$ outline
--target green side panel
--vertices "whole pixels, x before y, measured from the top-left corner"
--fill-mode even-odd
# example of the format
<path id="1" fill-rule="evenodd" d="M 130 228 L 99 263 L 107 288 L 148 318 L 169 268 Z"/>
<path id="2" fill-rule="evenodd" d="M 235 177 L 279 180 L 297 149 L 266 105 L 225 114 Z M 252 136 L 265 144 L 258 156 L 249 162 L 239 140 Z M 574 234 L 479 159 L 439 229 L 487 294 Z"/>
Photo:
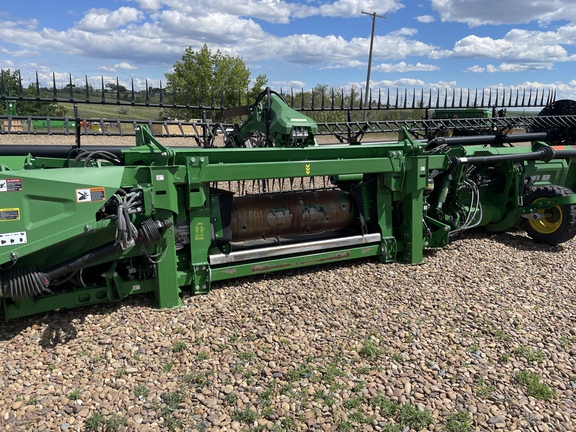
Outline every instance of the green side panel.
<path id="1" fill-rule="evenodd" d="M 11 261 L 11 257 L 22 257 L 39 250 L 93 230 L 102 225 L 96 220 L 96 214 L 100 208 L 119 187 L 124 171 L 124 167 L 108 167 L 100 169 L 89 168 L 0 171 L 0 185 L 4 182 L 4 187 L 0 193 L 0 264 Z"/>

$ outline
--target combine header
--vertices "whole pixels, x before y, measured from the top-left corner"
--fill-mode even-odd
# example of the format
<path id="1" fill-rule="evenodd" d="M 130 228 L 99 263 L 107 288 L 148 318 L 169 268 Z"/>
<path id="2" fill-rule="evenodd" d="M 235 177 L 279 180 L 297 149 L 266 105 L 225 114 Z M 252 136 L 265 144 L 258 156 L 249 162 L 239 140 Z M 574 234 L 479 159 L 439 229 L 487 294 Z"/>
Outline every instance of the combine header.
<path id="1" fill-rule="evenodd" d="M 576 236 L 576 147 L 563 136 L 561 145 L 550 145 L 558 136 L 557 128 L 503 136 L 498 134 L 416 139 L 406 124 L 399 127 L 398 139 L 391 142 L 316 144 L 317 123 L 289 106 L 281 95 L 266 90 L 251 109 L 248 119 L 227 134 L 227 147 L 171 147 L 164 144 L 144 125 L 136 127 L 136 145 L 130 148 L 74 146 L 5 146 L 0 148 L 0 298 L 7 319 L 53 310 L 121 300 L 131 294 L 150 293 L 158 308 L 179 307 L 181 292 L 207 293 L 214 282 L 251 275 L 359 258 L 375 257 L 381 262 L 420 263 L 426 248 L 442 248 L 457 234 L 478 227 L 497 232 L 522 226 L 534 241 L 550 244 L 564 243 Z M 532 145 L 513 146 L 520 142 Z"/>

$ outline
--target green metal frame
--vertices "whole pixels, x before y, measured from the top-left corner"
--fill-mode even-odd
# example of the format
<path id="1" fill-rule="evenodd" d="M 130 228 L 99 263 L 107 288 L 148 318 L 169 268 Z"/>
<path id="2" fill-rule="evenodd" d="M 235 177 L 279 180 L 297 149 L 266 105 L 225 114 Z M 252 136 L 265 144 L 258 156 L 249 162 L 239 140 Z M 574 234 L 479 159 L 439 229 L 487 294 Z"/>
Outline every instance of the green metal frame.
<path id="1" fill-rule="evenodd" d="M 25 155 L 0 157 L 0 181 L 15 181 L 21 187 L 0 193 L 1 208 L 8 216 L 0 222 L 0 240 L 12 238 L 16 232 L 26 233 L 27 242 L 0 247 L 0 278 L 7 278 L 12 268 L 28 266 L 48 268 L 112 241 L 116 224 L 112 218 L 99 219 L 95 216 L 118 189 L 142 191 L 142 209 L 131 217 L 137 226 L 147 219 L 171 221 L 175 225 L 165 230 L 155 245 L 137 245 L 89 266 L 85 272 L 105 275 L 84 286 L 56 288 L 53 292 L 22 299 L 1 298 L 7 319 L 53 310 L 121 300 L 131 294 L 150 293 L 159 309 L 181 306 L 180 293 L 185 289 L 195 294 L 208 292 L 213 282 L 263 273 L 375 256 L 380 262 L 420 263 L 426 247 L 445 247 L 451 233 L 466 215 L 480 213 L 469 204 L 475 197 L 461 188 L 470 172 L 470 164 L 454 165 L 454 159 L 475 156 L 522 155 L 526 148 L 491 148 L 483 146 L 454 146 L 439 152 L 428 151 L 425 142 L 412 140 L 404 130 L 396 142 L 344 145 L 256 148 L 170 148 L 161 144 L 144 126 L 137 131 L 136 146 L 121 151 L 122 166 L 94 161 L 86 167 L 70 169 L 66 158 Z M 230 216 L 225 210 L 233 194 L 214 186 L 219 183 L 330 176 L 341 190 L 354 195 L 359 217 L 349 231 L 355 235 L 379 234 L 380 242 L 363 245 L 355 245 L 275 257 L 262 257 L 244 262 L 210 265 L 210 258 L 216 254 L 228 254 L 232 251 L 227 230 Z M 522 199 L 528 182 L 534 185 L 556 184 L 574 187 L 574 158 L 557 158 L 549 161 L 532 160 L 502 161 L 478 166 L 476 171 L 502 187 L 498 190 L 492 186 L 480 187 L 478 194 L 483 217 L 472 222 L 493 231 L 507 230 L 520 222 L 522 215 L 552 206 L 576 203 L 576 195 L 552 198 L 525 206 Z M 77 199 L 78 190 L 95 191 L 94 202 L 82 202 Z M 189 234 L 189 243 L 179 244 L 183 224 Z M 429 184 L 433 175 L 437 179 L 433 192 Z M 534 143 L 533 151 L 547 144 Z M 123 271 L 127 266 L 138 271 Z"/>

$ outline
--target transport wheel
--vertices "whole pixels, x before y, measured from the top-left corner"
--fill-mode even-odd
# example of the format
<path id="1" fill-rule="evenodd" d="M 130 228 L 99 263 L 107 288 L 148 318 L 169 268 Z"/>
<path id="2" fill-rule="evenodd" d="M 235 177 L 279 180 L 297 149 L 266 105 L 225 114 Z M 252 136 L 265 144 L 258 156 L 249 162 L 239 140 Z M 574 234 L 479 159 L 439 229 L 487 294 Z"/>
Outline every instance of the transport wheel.
<path id="1" fill-rule="evenodd" d="M 557 205 L 547 208 L 538 210 L 538 213 L 546 214 L 546 216 L 540 219 L 523 219 L 522 223 L 523 227 L 531 238 L 540 243 L 555 245 L 565 242 L 573 238 L 576 234 L 576 204 L 567 204 L 563 205 Z M 564 187 L 552 185 L 535 188 L 531 191 L 525 199 L 525 203 L 535 203 L 540 200 L 570 195 L 574 195 L 573 191 Z"/>

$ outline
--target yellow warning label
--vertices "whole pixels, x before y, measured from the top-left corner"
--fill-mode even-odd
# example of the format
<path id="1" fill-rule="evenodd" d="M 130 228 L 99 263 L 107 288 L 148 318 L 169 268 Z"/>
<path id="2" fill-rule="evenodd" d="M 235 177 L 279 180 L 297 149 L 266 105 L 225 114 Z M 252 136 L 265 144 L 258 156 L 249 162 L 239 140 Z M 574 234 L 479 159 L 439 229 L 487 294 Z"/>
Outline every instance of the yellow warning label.
<path id="1" fill-rule="evenodd" d="M 13 221 L 20 220 L 20 209 L 18 208 L 2 208 L 4 209 L 0 209 L 0 222 L 5 221 Z"/>
<path id="2" fill-rule="evenodd" d="M 306 175 L 309 175 L 311 172 L 311 165 L 309 164 L 305 164 L 305 169 Z"/>

